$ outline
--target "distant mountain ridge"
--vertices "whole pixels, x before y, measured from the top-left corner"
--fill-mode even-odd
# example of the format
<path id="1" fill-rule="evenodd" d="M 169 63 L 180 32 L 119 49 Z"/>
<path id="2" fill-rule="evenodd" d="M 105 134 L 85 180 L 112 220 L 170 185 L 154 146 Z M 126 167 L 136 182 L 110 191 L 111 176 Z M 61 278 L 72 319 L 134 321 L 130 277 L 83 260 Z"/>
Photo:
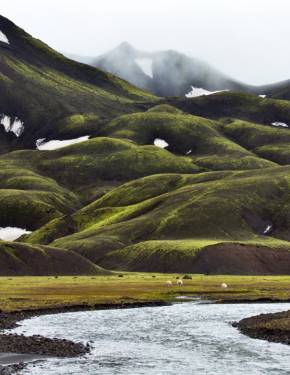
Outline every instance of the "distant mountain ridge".
<path id="1" fill-rule="evenodd" d="M 186 55 L 173 50 L 150 52 L 145 52 L 135 48 L 127 42 L 123 42 L 114 49 L 95 58 L 90 58 L 78 56 L 69 56 L 81 62 L 86 63 L 118 76 L 119 77 L 128 81 L 138 87 L 151 92 L 159 96 L 184 96 L 191 93 L 192 96 L 200 96 L 200 88 L 205 93 L 227 90 L 237 92 L 242 92 L 258 94 L 280 99 L 290 99 L 290 80 L 280 82 L 268 85 L 257 86 L 249 85 L 232 78 L 216 69 L 209 64 L 198 59 L 190 57 Z"/>

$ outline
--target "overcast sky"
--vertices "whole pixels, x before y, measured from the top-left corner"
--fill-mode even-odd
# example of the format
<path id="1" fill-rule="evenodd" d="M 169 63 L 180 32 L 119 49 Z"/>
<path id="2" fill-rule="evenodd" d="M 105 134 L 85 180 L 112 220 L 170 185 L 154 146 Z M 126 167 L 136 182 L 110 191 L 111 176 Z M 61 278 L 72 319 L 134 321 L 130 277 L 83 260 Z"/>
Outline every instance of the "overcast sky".
<path id="1" fill-rule="evenodd" d="M 123 41 L 127 41 L 139 49 L 149 50 L 174 49 L 204 60 L 231 76 L 247 83 L 258 84 L 268 83 L 290 78 L 290 0 L 22 0 L 0 0 L 0 13 L 9 18 L 34 36 L 39 38 L 57 50 L 88 56 L 95 56 L 113 48 Z"/>

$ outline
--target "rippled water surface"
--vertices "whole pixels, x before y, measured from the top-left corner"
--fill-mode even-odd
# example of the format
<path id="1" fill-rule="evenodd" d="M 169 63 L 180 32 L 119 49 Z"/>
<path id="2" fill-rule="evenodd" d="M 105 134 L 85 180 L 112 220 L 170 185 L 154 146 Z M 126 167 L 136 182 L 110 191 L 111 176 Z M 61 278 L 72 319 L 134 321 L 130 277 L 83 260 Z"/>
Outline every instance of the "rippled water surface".
<path id="1" fill-rule="evenodd" d="M 136 375 L 164 374 L 233 375 L 241 374 L 250 375 L 271 374 L 279 375 L 290 374 L 290 347 L 280 344 L 251 339 L 241 334 L 234 328 L 230 326 L 229 322 L 264 312 L 275 312 L 289 309 L 289 304 L 232 304 L 226 305 L 204 304 L 191 302 L 165 307 L 69 313 L 56 315 L 44 316 L 25 321 L 15 332 L 28 335 L 37 334 L 86 342 L 91 341 L 93 348 L 92 353 L 83 358 L 63 359 L 53 359 L 34 365 L 30 365 L 22 374 L 37 375 L 79 374 L 94 375 L 104 374 L 109 375 L 117 374 Z"/>

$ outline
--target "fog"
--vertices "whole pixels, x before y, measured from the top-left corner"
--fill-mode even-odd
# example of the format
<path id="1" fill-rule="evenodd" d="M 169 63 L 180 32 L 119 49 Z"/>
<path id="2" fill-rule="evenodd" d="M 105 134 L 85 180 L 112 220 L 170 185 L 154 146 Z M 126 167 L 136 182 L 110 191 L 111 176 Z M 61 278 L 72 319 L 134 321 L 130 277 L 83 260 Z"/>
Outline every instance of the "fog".
<path id="1" fill-rule="evenodd" d="M 223 72 L 246 83 L 263 84 L 290 78 L 290 50 L 289 46 L 290 28 L 290 0 L 137 0 L 24 0 L 0 0 L 1 14 L 9 18 L 30 33 L 44 41 L 55 49 L 68 53 L 87 56 L 96 56 L 110 50 L 123 41 L 128 41 L 137 48 L 150 51 L 155 50 L 173 49 L 206 61 Z"/>

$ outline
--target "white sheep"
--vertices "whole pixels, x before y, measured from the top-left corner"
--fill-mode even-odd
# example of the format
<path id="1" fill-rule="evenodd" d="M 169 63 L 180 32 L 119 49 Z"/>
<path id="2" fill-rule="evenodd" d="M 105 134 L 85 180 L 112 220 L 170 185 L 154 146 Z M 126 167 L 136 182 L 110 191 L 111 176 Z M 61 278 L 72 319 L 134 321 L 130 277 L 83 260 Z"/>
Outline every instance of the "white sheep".
<path id="1" fill-rule="evenodd" d="M 226 283 L 222 283 L 221 286 L 221 288 L 225 289 L 229 287 L 228 286 Z"/>
<path id="2" fill-rule="evenodd" d="M 168 280 L 167 282 L 166 280 L 166 286 L 171 287 L 172 285 L 172 281 Z"/>
<path id="3" fill-rule="evenodd" d="M 181 279 L 177 279 L 176 283 L 178 286 L 182 286 L 183 284 L 183 280 Z"/>

